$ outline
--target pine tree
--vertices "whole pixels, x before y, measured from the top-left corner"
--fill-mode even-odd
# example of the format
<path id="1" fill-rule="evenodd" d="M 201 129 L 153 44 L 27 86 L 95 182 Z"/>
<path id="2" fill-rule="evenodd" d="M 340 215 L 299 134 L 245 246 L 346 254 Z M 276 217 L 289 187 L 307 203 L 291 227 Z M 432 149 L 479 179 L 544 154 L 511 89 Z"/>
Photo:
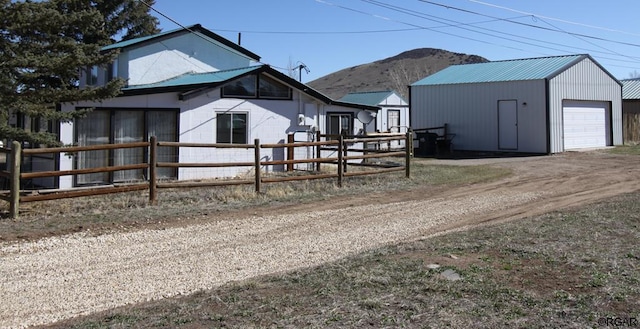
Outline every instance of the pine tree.
<path id="1" fill-rule="evenodd" d="M 113 41 L 118 34 L 133 37 L 157 32 L 157 20 L 148 15 L 148 7 L 142 7 L 133 0 L 110 1 L 106 0 L 93 1 L 83 0 L 18 1 L 0 0 L 0 139 L 14 140 L 31 144 L 61 145 L 56 135 L 46 132 L 34 132 L 9 124 L 11 114 L 45 122 L 51 120 L 55 122 L 67 122 L 83 114 L 87 111 L 62 112 L 57 110 L 58 104 L 85 101 L 94 101 L 115 97 L 123 86 L 123 80 L 116 79 L 102 86 L 79 89 L 79 69 L 94 66 L 105 67 L 114 60 L 116 53 L 102 53 L 100 49 Z"/>

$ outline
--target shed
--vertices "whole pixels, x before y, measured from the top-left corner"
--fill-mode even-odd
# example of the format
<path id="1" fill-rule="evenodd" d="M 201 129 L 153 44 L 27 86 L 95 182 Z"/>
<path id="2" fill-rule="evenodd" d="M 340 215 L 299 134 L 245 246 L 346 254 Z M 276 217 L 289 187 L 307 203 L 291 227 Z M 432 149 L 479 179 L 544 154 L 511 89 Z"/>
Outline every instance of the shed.
<path id="1" fill-rule="evenodd" d="M 388 90 L 384 91 L 351 92 L 340 99 L 341 102 L 359 104 L 363 104 L 371 106 L 377 106 L 381 109 L 377 114 L 375 121 L 375 126 L 369 127 L 368 131 L 374 129 L 378 132 L 399 132 L 404 133 L 410 128 L 409 119 L 408 102 L 395 91 Z"/>
<path id="2" fill-rule="evenodd" d="M 629 79 L 627 80 L 622 80 L 623 88 L 623 131 L 624 143 L 631 142 L 635 143 L 640 142 L 640 79 Z"/>
<path id="3" fill-rule="evenodd" d="M 455 135 L 452 146 L 454 150 L 512 152 L 548 154 L 575 149 L 610 146 L 622 144 L 622 84 L 587 54 L 572 55 L 510 60 L 472 64 L 454 65 L 416 82 L 410 86 L 410 117 L 414 129 L 447 125 L 449 133 Z"/>

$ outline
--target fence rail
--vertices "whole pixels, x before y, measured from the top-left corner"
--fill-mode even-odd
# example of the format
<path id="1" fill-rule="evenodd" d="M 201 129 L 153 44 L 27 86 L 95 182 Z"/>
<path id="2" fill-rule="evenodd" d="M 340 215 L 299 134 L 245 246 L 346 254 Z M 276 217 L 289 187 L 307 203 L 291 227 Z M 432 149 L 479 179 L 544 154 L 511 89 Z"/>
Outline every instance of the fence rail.
<path id="1" fill-rule="evenodd" d="M 149 201 L 151 205 L 157 204 L 158 189 L 175 188 L 209 187 L 233 185 L 255 185 L 255 192 L 261 192 L 262 183 L 272 183 L 319 179 L 337 179 L 337 184 L 341 187 L 345 177 L 386 173 L 404 170 L 406 178 L 410 177 L 410 166 L 412 133 L 396 134 L 378 136 L 360 136 L 326 135 L 316 134 L 316 141 L 273 144 L 261 144 L 258 138 L 252 144 L 219 144 L 167 142 L 158 142 L 156 137 L 151 137 L 149 142 L 33 149 L 22 149 L 21 144 L 14 141 L 10 150 L 4 149 L 0 151 L 8 157 L 7 170 L 0 171 L 0 176 L 9 180 L 9 192 L 0 193 L 0 198 L 10 203 L 10 216 L 14 218 L 18 217 L 20 203 L 145 190 L 149 189 Z M 149 157 L 147 162 L 57 171 L 21 172 L 21 160 L 25 155 L 46 154 L 61 155 L 92 151 L 125 149 L 127 148 L 147 148 Z M 36 192 L 29 190 L 21 190 L 21 180 L 101 173 L 141 169 L 148 170 L 148 181 L 141 183 L 62 189 L 41 190 Z M 180 148 L 244 149 L 248 152 L 253 152 L 253 161 L 235 162 L 224 161 L 203 163 L 158 161 L 158 147 L 174 147 L 178 152 Z M 239 167 L 253 167 L 253 179 L 239 179 L 196 181 L 170 181 L 158 180 L 157 168 L 236 168 Z M 314 164 L 315 170 L 304 174 L 264 177 L 261 172 L 269 166 L 286 165 L 287 171 L 292 171 L 294 164 Z M 367 164 L 369 170 L 361 171 L 347 172 L 348 165 L 364 164 L 371 158 L 392 158 L 404 157 L 404 164 L 392 167 Z M 288 156 L 286 160 L 262 160 L 261 150 L 283 148 Z M 294 149 L 301 147 L 315 147 L 314 157 L 294 159 Z M 377 146 L 395 141 L 404 141 L 404 149 L 383 149 Z M 334 173 L 320 172 L 323 164 L 335 164 Z M 321 157 L 323 151 L 330 151 L 333 155 Z"/>

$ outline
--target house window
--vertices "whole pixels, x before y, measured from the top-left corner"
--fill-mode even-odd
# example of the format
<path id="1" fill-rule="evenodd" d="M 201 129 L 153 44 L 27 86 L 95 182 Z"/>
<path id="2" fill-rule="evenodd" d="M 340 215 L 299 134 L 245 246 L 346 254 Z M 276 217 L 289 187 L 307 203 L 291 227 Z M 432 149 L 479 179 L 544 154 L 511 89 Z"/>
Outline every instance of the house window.
<path id="1" fill-rule="evenodd" d="M 280 99 L 291 99 L 291 88 L 261 74 L 259 81 L 259 98 Z"/>
<path id="2" fill-rule="evenodd" d="M 273 99 L 292 99 L 292 89 L 289 87 L 271 78 L 264 75 L 249 75 L 233 81 L 227 84 L 222 87 L 222 97 L 231 98 L 250 98 Z"/>
<path id="3" fill-rule="evenodd" d="M 116 60 L 108 65 L 107 70 L 107 82 L 114 80 L 118 75 L 118 61 L 116 58 Z"/>
<path id="4" fill-rule="evenodd" d="M 177 111 L 168 109 L 156 110 L 116 109 L 97 109 L 88 113 L 87 116 L 76 120 L 75 125 L 76 130 L 75 139 L 78 146 L 140 142 L 149 140 L 151 136 L 156 136 L 159 141 L 166 141 L 175 142 L 177 134 Z M 148 156 L 146 148 L 126 148 L 121 149 L 88 151 L 78 152 L 75 165 L 76 169 L 83 169 L 144 163 Z M 142 169 L 116 171 L 111 173 L 101 173 L 77 175 L 75 184 L 79 186 L 88 185 L 96 185 L 144 180 L 147 176 L 146 170 Z M 177 151 L 171 147 L 158 147 L 158 162 L 174 162 L 177 157 Z M 173 179 L 177 177 L 177 171 L 173 168 L 158 168 L 157 174 L 159 178 Z"/>
<path id="5" fill-rule="evenodd" d="M 216 139 L 217 143 L 242 144 L 247 144 L 247 113 L 218 113 L 216 116 L 217 123 L 216 124 Z"/>
<path id="6" fill-rule="evenodd" d="M 98 66 L 92 66 L 86 70 L 86 85 L 90 86 L 94 86 L 97 85 L 98 81 Z"/>
<path id="7" fill-rule="evenodd" d="M 327 113 L 327 131 L 329 135 L 338 135 L 342 134 L 344 135 L 348 135 L 352 134 L 353 130 L 353 113 Z"/>
<path id="8" fill-rule="evenodd" d="M 222 93 L 223 97 L 251 98 L 256 98 L 256 75 L 249 75 L 236 80 L 226 85 L 222 89 Z"/>

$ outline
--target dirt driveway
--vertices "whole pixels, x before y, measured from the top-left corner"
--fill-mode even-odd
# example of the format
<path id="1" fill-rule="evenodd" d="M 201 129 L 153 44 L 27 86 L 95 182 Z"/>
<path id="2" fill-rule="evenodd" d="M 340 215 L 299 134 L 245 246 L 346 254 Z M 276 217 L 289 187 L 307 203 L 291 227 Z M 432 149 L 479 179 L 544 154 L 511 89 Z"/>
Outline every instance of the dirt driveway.
<path id="1" fill-rule="evenodd" d="M 495 165 L 513 169 L 515 174 L 501 181 L 450 188 L 426 188 L 405 192 L 370 194 L 357 197 L 339 198 L 315 204 L 304 204 L 238 212 L 232 218 L 210 218 L 205 222 L 185 226 L 97 235 L 81 233 L 26 242 L 0 244 L 0 327 L 22 327 L 50 322 L 120 306 L 184 294 L 215 287 L 231 281 L 288 270 L 316 265 L 387 244 L 416 239 L 447 231 L 463 229 L 486 223 L 517 219 L 591 202 L 640 189 L 639 157 L 613 155 L 597 152 L 570 152 L 565 154 L 541 157 L 486 160 Z M 476 164 L 479 160 L 451 160 L 453 164 Z"/>

